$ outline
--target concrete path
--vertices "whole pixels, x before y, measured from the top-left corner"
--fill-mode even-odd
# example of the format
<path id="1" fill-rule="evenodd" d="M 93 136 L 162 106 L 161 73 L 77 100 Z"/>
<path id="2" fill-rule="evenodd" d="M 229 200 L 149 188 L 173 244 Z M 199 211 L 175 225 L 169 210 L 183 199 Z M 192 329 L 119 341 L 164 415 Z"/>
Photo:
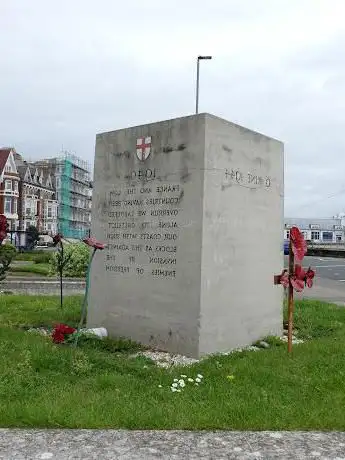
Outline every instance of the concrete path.
<path id="1" fill-rule="evenodd" d="M 34 276 L 26 277 L 28 276 L 8 276 L 1 284 L 1 290 L 10 293 L 14 294 L 39 295 L 51 295 L 58 296 L 60 292 L 60 284 L 58 279 L 54 278 Z M 63 285 L 64 295 L 82 295 L 85 291 L 85 280 L 77 278 L 64 278 Z"/>
<path id="2" fill-rule="evenodd" d="M 281 432 L 212 432 L 166 431 L 81 430 L 13 430 L 1 429 L 0 434 L 0 459 L 13 460 L 49 459 L 58 460 L 70 460 L 74 459 L 87 460 L 95 459 L 100 460 L 136 460 L 165 459 L 173 460 L 190 459 L 211 459 L 216 460 L 229 459 L 250 460 L 276 459 L 302 460 L 306 459 L 339 460 L 345 460 L 345 433 Z"/>

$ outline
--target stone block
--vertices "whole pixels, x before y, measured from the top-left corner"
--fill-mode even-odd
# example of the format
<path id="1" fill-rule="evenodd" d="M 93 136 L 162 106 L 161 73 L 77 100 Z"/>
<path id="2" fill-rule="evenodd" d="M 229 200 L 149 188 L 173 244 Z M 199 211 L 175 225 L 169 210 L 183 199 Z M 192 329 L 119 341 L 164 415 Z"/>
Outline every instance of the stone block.
<path id="1" fill-rule="evenodd" d="M 92 270 L 89 301 L 88 327 L 106 327 L 110 335 L 128 337 L 156 348 L 195 357 L 248 345 L 266 335 L 280 335 L 282 331 L 282 290 L 273 284 L 273 275 L 281 271 L 283 264 L 283 143 L 209 114 L 200 114 L 99 134 L 96 138 L 96 147 L 92 212 L 92 235 L 107 243 L 107 249 L 96 254 Z"/>

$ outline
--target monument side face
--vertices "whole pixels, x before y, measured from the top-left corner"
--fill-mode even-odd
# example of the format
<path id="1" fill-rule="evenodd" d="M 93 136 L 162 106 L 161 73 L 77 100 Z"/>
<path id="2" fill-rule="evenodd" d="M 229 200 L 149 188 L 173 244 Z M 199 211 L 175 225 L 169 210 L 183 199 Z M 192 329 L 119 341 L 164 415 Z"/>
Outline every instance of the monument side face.
<path id="1" fill-rule="evenodd" d="M 88 327 L 105 326 L 111 336 L 122 336 L 169 351 L 194 356 L 198 354 L 199 332 L 202 220 L 203 178 L 205 132 L 205 117 L 201 115 L 171 120 L 97 135 L 96 144 L 92 214 L 92 234 L 107 244 L 107 249 L 97 253 L 92 267 L 88 315 Z"/>
<path id="2" fill-rule="evenodd" d="M 207 114 L 206 121 L 205 163 L 202 258 L 200 355 L 224 351 L 250 344 L 263 336 L 280 334 L 282 330 L 282 318 L 283 290 L 273 284 L 273 275 L 281 272 L 283 265 L 283 206 L 284 180 L 283 143 Z"/>

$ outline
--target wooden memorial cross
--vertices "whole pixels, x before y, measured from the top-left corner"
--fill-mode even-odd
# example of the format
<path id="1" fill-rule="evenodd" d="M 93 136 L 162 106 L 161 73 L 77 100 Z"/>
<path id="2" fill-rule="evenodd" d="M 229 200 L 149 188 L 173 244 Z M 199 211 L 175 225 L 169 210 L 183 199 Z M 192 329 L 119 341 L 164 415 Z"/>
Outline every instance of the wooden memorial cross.
<path id="1" fill-rule="evenodd" d="M 291 353 L 292 351 L 293 316 L 294 312 L 294 290 L 301 293 L 305 286 L 311 288 L 313 284 L 313 279 L 315 275 L 315 271 L 310 268 L 306 271 L 302 268 L 301 263 L 307 251 L 307 246 L 303 235 L 297 227 L 292 227 L 290 231 L 289 248 L 289 256 L 288 269 L 284 269 L 280 275 L 274 275 L 274 285 L 283 285 L 285 289 L 288 288 L 288 352 Z"/>

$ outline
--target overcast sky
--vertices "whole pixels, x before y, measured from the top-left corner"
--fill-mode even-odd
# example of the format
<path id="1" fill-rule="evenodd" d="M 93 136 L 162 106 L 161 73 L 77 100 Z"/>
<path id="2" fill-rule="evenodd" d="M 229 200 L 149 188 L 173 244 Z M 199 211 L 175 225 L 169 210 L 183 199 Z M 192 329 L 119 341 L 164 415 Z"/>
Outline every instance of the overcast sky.
<path id="1" fill-rule="evenodd" d="M 52 156 L 64 148 L 93 163 L 95 133 L 194 113 L 195 59 L 198 54 L 211 54 L 214 60 L 202 63 L 200 89 L 200 112 L 209 112 L 281 140 L 285 142 L 285 216 L 327 217 L 345 209 L 345 0 L 174 0 L 169 2 L 161 0 L 0 0 L 0 145 L 12 146 L 29 159 Z"/>

